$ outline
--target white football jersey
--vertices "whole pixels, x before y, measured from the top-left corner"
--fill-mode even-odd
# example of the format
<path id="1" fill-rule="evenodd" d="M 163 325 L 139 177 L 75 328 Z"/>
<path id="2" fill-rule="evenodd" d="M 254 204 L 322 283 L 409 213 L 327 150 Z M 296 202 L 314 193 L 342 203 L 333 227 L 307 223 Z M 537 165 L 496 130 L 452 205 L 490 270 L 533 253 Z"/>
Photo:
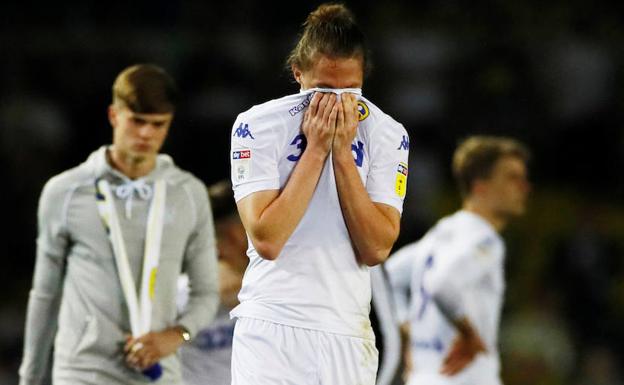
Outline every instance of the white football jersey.
<path id="1" fill-rule="evenodd" d="M 247 253 L 250 259 L 239 296 L 240 305 L 232 311 L 232 316 L 255 318 L 286 325 L 366 338 L 374 338 L 369 319 L 371 292 L 369 267 L 358 264 L 340 206 L 332 162 L 331 153 L 326 161 L 313 196 L 303 217 L 274 262 L 261 258 L 250 241 Z M 237 201 L 255 192 L 283 188 L 306 147 L 306 139 L 301 130 L 302 118 L 313 94 L 310 90 L 273 100 L 254 107 L 238 116 L 232 130 L 231 163 L 234 194 Z M 363 183 L 372 201 L 391 205 L 401 213 L 406 187 L 409 138 L 404 128 L 365 98 L 359 97 L 360 120 L 352 147 L 354 161 Z"/>
<path id="2" fill-rule="evenodd" d="M 185 385 L 222 385 L 231 383 L 231 366 L 232 344 L 235 321 L 230 319 L 228 309 L 220 303 L 215 319 L 207 326 L 199 330 L 190 343 L 182 345 L 177 352 L 180 359 L 183 379 Z M 177 284 L 177 306 L 179 314 L 183 312 L 188 302 L 189 290 L 188 275 L 184 274 L 179 277 Z"/>
<path id="3" fill-rule="evenodd" d="M 390 257 L 386 265 L 398 304 L 410 304 L 406 314 L 410 323 L 413 370 L 408 384 L 481 384 L 485 385 L 500 384 L 500 366 L 497 343 L 497 337 L 505 287 L 504 276 L 504 243 L 493 227 L 481 216 L 462 210 L 439 221 L 422 239 L 399 250 Z M 476 360 L 455 376 L 440 375 L 440 370 L 457 332 L 449 320 L 465 316 L 469 319 L 485 343 L 487 352 L 476 356 Z M 408 292 L 412 297 L 406 302 Z M 406 271 L 410 276 L 407 282 Z"/>

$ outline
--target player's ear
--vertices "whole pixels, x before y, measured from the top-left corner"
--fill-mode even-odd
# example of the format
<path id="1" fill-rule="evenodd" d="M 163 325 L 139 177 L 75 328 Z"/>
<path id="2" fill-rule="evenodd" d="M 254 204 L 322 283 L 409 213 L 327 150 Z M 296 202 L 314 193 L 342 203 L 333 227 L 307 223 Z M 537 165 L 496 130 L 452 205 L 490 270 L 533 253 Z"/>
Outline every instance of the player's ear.
<path id="1" fill-rule="evenodd" d="M 117 111 L 114 105 L 110 104 L 107 111 L 108 117 L 109 122 L 112 127 L 115 128 L 117 124 Z"/>
<path id="2" fill-rule="evenodd" d="M 303 87 L 302 80 L 303 71 L 302 71 L 294 64 L 291 65 L 291 71 L 292 69 L 294 79 Z"/>
<path id="3" fill-rule="evenodd" d="M 483 194 L 487 192 L 488 184 L 486 179 L 475 179 L 472 185 L 471 194 L 471 195 L 475 195 L 478 196 Z"/>

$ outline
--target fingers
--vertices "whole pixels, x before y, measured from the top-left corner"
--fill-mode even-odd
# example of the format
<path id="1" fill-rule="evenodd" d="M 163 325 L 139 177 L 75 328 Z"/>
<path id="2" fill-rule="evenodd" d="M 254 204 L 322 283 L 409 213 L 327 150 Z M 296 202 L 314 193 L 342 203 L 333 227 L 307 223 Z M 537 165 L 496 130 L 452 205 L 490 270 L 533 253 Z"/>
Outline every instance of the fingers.
<path id="1" fill-rule="evenodd" d="M 340 116 L 339 110 L 340 108 L 340 103 L 335 103 L 332 107 L 331 111 L 328 117 L 327 126 L 334 129 L 335 130 L 337 126 L 337 116 Z"/>
<path id="2" fill-rule="evenodd" d="M 130 338 L 124 347 L 124 351 L 126 355 L 126 361 L 130 366 L 135 367 L 139 367 L 139 363 L 142 359 L 144 355 L 142 351 L 145 347 L 144 343 L 138 339 L 134 339 Z"/>
<path id="3" fill-rule="evenodd" d="M 452 376 L 455 375 L 464 369 L 471 361 L 471 359 L 469 359 L 464 356 L 459 356 L 453 358 L 449 360 L 444 363 L 441 369 L 441 373 L 448 376 Z"/>
<path id="4" fill-rule="evenodd" d="M 347 158 L 351 153 L 351 144 L 356 136 L 358 124 L 359 122 L 357 116 L 357 104 L 355 95 L 348 93 L 343 93 L 341 96 L 341 100 L 339 103 L 339 110 L 337 115 L 336 132 L 333 144 L 333 150 L 335 153 L 341 153 Z"/>
<path id="5" fill-rule="evenodd" d="M 130 350 L 134 342 L 134 340 L 131 335 L 126 334 L 125 337 L 124 335 L 126 341 L 123 350 L 126 355 Z"/>
<path id="6" fill-rule="evenodd" d="M 343 94 L 342 98 L 345 112 L 345 120 L 349 122 L 357 122 L 358 115 L 357 100 L 355 95 L 347 93 L 348 94 Z"/>
<path id="7" fill-rule="evenodd" d="M 337 103 L 337 119 L 336 124 L 337 130 L 342 130 L 345 125 L 345 120 L 344 107 L 342 102 L 338 102 L 340 103 Z"/>
<path id="8" fill-rule="evenodd" d="M 480 349 L 478 345 L 471 344 L 471 340 L 467 339 L 460 335 L 455 340 L 443 362 L 440 372 L 445 375 L 451 376 L 457 374 L 472 362 L 478 353 L 485 350 Z"/>
<path id="9" fill-rule="evenodd" d="M 440 373 L 451 376 L 459 372 L 467 363 L 465 359 L 462 355 L 460 350 L 457 349 L 457 345 L 454 345 L 444 360 Z"/>
<path id="10" fill-rule="evenodd" d="M 330 120 L 330 116 L 334 107 L 336 103 L 336 95 L 332 93 L 324 95 L 320 105 L 319 104 L 319 109 L 323 110 L 322 120 L 327 127 L 331 127 L 331 126 L 335 125 L 335 114 L 334 116 L 334 120 Z"/>
<path id="11" fill-rule="evenodd" d="M 324 94 L 317 92 L 313 95 L 313 96 L 307 111 L 305 112 L 309 112 L 313 116 L 317 114 L 318 108 L 319 103 Z"/>
<path id="12" fill-rule="evenodd" d="M 331 93 L 321 93 L 317 92 L 314 95 L 309 106 L 304 115 L 302 125 L 302 130 L 307 139 L 308 149 L 320 149 L 325 155 L 329 152 L 335 131 L 336 127 L 336 117 L 338 112 L 335 107 L 337 103 L 335 94 Z"/>
<path id="13" fill-rule="evenodd" d="M 152 366 L 158 359 L 155 348 L 148 338 L 141 337 L 136 339 L 129 338 L 123 351 L 126 353 L 126 363 L 130 366 L 142 370 Z"/>
<path id="14" fill-rule="evenodd" d="M 358 121 L 357 99 L 355 95 L 348 93 L 341 94 L 339 98 L 335 93 L 330 92 L 324 93 L 316 92 L 312 98 L 310 104 L 303 117 L 302 130 L 308 140 L 308 144 L 309 148 L 316 148 L 317 144 L 326 153 L 330 151 L 332 147 L 344 154 L 351 154 L 351 143 L 355 138 L 359 120 Z"/>

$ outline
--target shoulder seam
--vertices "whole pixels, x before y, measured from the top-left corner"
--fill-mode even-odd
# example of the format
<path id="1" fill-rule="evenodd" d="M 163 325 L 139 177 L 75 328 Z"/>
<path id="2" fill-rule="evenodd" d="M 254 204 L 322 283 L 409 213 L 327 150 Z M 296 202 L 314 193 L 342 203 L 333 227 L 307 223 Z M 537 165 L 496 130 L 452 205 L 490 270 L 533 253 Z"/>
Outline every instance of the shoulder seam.
<path id="1" fill-rule="evenodd" d="M 68 223 L 68 217 L 69 205 L 72 197 L 76 190 L 80 187 L 89 183 L 85 182 L 74 182 L 69 188 L 65 196 L 62 209 L 62 225 L 66 232 L 69 228 Z"/>
<path id="2" fill-rule="evenodd" d="M 186 184 L 183 184 L 183 188 L 189 199 L 190 203 L 192 207 L 193 223 L 193 227 L 194 229 L 197 225 L 198 220 L 197 213 L 197 205 L 193 196 L 193 195 L 189 189 L 190 188 L 188 183 L 184 183 Z"/>

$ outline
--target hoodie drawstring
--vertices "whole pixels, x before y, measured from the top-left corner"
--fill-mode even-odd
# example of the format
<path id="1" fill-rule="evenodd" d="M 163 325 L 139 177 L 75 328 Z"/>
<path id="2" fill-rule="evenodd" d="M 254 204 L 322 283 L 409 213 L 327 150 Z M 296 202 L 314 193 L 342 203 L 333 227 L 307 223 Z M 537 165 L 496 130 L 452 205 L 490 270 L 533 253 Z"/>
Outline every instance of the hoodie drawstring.
<path id="1" fill-rule="evenodd" d="M 131 180 L 115 188 L 115 195 L 120 199 L 125 200 L 125 213 L 127 219 L 131 219 L 132 211 L 132 205 L 135 191 L 139 198 L 144 200 L 148 200 L 152 197 L 153 191 L 152 187 L 146 183 L 144 179 L 138 179 L 136 180 Z"/>

